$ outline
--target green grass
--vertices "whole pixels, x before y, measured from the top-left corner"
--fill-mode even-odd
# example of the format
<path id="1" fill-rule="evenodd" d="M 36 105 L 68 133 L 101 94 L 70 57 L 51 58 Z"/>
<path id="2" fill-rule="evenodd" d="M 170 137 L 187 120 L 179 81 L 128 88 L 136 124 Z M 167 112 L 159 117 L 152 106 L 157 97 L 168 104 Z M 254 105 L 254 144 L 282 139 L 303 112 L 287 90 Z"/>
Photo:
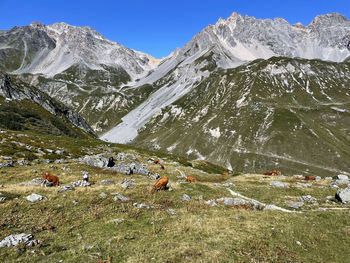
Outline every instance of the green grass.
<path id="1" fill-rule="evenodd" d="M 103 153 L 107 156 L 111 153 L 126 152 L 137 154 L 137 161 L 144 163 L 155 158 L 161 159 L 166 168 L 162 171 L 158 165 L 148 162 L 148 168 L 153 172 L 168 176 L 171 191 L 161 191 L 156 194 L 149 193 L 155 181 L 140 175 L 128 176 L 78 163 L 73 159 L 67 159 L 69 164 L 54 164 L 58 169 L 51 168 L 51 164 L 37 164 L 0 169 L 0 184 L 5 185 L 0 191 L 8 199 L 0 203 L 0 239 L 11 234 L 24 232 L 33 234 L 35 238 L 41 240 L 41 245 L 31 248 L 21 245 L 14 247 L 0 249 L 0 257 L 6 262 L 93 262 L 111 257 L 113 262 L 349 262 L 348 245 L 350 241 L 350 223 L 349 210 L 333 210 L 319 211 L 318 207 L 349 208 L 334 202 L 325 202 L 325 196 L 335 194 L 335 189 L 318 187 L 327 185 L 326 181 L 316 182 L 312 188 L 296 188 L 297 179 L 290 177 L 268 177 L 261 181 L 262 175 L 221 175 L 216 167 L 212 173 L 203 173 L 198 169 L 212 167 L 207 163 L 183 159 L 184 164 L 180 163 L 177 156 L 164 155 L 123 145 L 109 144 L 93 139 L 84 140 L 67 137 L 56 137 L 25 132 L 29 137 L 17 137 L 20 132 L 8 131 L 0 135 L 2 141 L 8 141 L 11 136 L 21 143 L 52 149 L 64 149 L 66 156 L 80 157 L 81 155 Z M 285 207 L 287 202 L 295 201 L 302 195 L 309 194 L 320 199 L 319 205 L 309 207 L 305 205 L 301 210 L 304 213 L 286 213 L 274 211 L 255 211 L 250 208 L 228 207 L 211 207 L 204 204 L 205 200 L 231 196 L 221 183 L 234 182 L 233 190 L 262 202 L 275 204 Z M 38 186 L 25 186 L 18 184 L 33 179 L 48 171 L 59 176 L 61 184 L 65 185 L 82 178 L 81 171 L 88 171 L 93 186 L 86 188 L 78 188 L 74 191 L 58 193 L 59 188 L 45 188 Z M 136 178 L 136 189 L 123 189 L 119 183 L 125 178 Z M 32 193 L 44 195 L 49 199 L 35 203 L 28 202 L 25 197 Z M 291 186 L 286 189 L 269 188 L 269 181 L 280 180 Z M 112 192 L 117 192 L 133 199 L 128 202 L 113 201 Z M 187 176 L 196 176 L 196 183 L 185 183 L 183 179 L 178 178 L 181 170 Z M 153 205 L 155 209 L 138 209 L 133 206 L 133 202 Z M 103 186 L 98 183 L 104 179 L 116 181 L 115 185 Z M 186 193 L 193 199 L 189 202 L 181 201 L 181 196 Z M 167 209 L 175 209 L 177 214 L 169 215 Z M 107 193 L 107 198 L 100 197 L 101 192 Z M 16 148 L 13 156 L 17 156 L 20 150 Z M 64 166 L 71 169 L 62 170 Z M 118 219 L 125 220 L 118 223 Z"/>

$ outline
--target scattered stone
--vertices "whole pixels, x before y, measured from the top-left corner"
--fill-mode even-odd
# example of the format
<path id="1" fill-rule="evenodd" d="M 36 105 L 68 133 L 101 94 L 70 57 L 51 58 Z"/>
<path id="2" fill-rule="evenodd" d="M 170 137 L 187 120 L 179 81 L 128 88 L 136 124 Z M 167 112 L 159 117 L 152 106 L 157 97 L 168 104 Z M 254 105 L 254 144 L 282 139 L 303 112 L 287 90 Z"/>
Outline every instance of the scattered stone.
<path id="1" fill-rule="evenodd" d="M 304 205 L 304 202 L 295 202 L 287 204 L 287 206 L 295 209 L 298 209 Z"/>
<path id="2" fill-rule="evenodd" d="M 15 246 L 21 243 L 23 243 L 27 245 L 31 245 L 30 241 L 32 240 L 34 236 L 30 234 L 20 233 L 22 234 L 16 234 L 5 237 L 1 242 L 0 240 L 0 247 L 8 247 Z M 40 243 L 39 239 L 38 242 L 39 243 Z"/>
<path id="3" fill-rule="evenodd" d="M 108 161 L 109 160 L 101 155 L 88 155 L 83 157 L 82 157 L 79 159 L 78 160 L 90 166 L 98 167 L 102 168 L 107 167 Z"/>
<path id="4" fill-rule="evenodd" d="M 113 185 L 116 183 L 114 181 L 108 180 L 101 180 L 100 183 L 102 185 Z"/>
<path id="5" fill-rule="evenodd" d="M 22 166 L 26 165 L 30 165 L 30 163 L 28 161 L 24 160 L 19 160 L 21 161 L 17 161 L 18 165 Z"/>
<path id="6" fill-rule="evenodd" d="M 335 196 L 336 199 L 344 204 L 346 204 L 350 203 L 350 187 L 349 187 L 342 189 L 338 190 Z"/>
<path id="7" fill-rule="evenodd" d="M 331 177 L 326 177 L 323 179 L 331 181 L 332 180 L 334 179 Z"/>
<path id="8" fill-rule="evenodd" d="M 73 187 L 66 185 L 65 186 L 61 186 L 61 189 L 57 191 L 60 193 L 61 192 L 71 191 L 75 190 Z"/>
<path id="9" fill-rule="evenodd" d="M 176 210 L 172 209 L 169 209 L 167 210 L 168 214 L 172 215 L 176 215 L 177 214 Z"/>
<path id="10" fill-rule="evenodd" d="M 215 200 L 218 202 L 223 202 L 224 205 L 242 205 L 249 204 L 250 202 L 246 200 L 239 198 L 223 197 L 225 198 L 220 198 Z"/>
<path id="11" fill-rule="evenodd" d="M 15 167 L 13 165 L 13 161 L 7 161 L 7 162 L 0 164 L 0 167 Z"/>
<path id="12" fill-rule="evenodd" d="M 51 149 L 44 149 L 49 153 L 55 153 L 55 151 Z"/>
<path id="13" fill-rule="evenodd" d="M 116 219 L 112 219 L 106 222 L 109 223 L 118 223 L 118 224 L 123 222 L 126 220 L 122 218 L 118 218 Z"/>
<path id="14" fill-rule="evenodd" d="M 75 182 L 71 182 L 71 185 L 74 187 L 86 187 L 91 185 L 90 183 L 84 180 L 79 180 Z"/>
<path id="15" fill-rule="evenodd" d="M 2 159 L 5 160 L 11 160 L 14 158 L 7 156 L 2 156 Z"/>
<path id="16" fill-rule="evenodd" d="M 334 198 L 334 196 L 327 196 L 326 199 L 329 200 Z"/>
<path id="17" fill-rule="evenodd" d="M 349 180 L 349 177 L 348 176 L 343 174 L 339 174 L 338 176 L 337 174 L 337 179 L 342 180 Z"/>
<path id="18" fill-rule="evenodd" d="M 333 188 L 339 188 L 341 186 L 350 184 L 350 181 L 347 179 L 338 179 L 336 180 L 330 184 L 330 187 Z"/>
<path id="19" fill-rule="evenodd" d="M 33 170 L 33 173 L 38 173 L 38 171 L 37 170 Z"/>
<path id="20" fill-rule="evenodd" d="M 118 193 L 113 193 L 110 195 L 115 195 L 113 199 L 113 200 L 118 201 L 118 200 L 122 201 L 126 202 L 124 201 L 128 201 L 132 200 L 128 197 L 122 195 Z"/>
<path id="21" fill-rule="evenodd" d="M 191 197 L 186 194 L 183 194 L 181 198 L 182 201 L 190 201 L 191 199 Z"/>
<path id="22" fill-rule="evenodd" d="M 132 185 L 132 182 L 136 182 L 136 180 L 134 179 L 125 179 L 121 182 L 121 186 L 126 189 L 132 189 L 136 187 L 133 183 Z"/>
<path id="23" fill-rule="evenodd" d="M 63 155 L 65 152 L 65 150 L 56 150 L 56 154 L 61 155 Z"/>
<path id="24" fill-rule="evenodd" d="M 231 182 L 229 182 L 222 185 L 225 187 L 233 187 L 236 185 Z"/>
<path id="25" fill-rule="evenodd" d="M 75 205 L 79 204 L 78 203 L 78 201 L 74 200 L 71 202 Z"/>
<path id="26" fill-rule="evenodd" d="M 107 194 L 103 192 L 101 192 L 99 196 L 102 198 L 106 198 L 107 196 Z"/>
<path id="27" fill-rule="evenodd" d="M 116 171 L 116 172 L 128 175 L 133 174 L 140 174 L 148 176 L 152 175 L 151 174 L 151 172 L 147 169 L 146 164 L 135 163 L 127 164 L 123 162 L 121 162 L 110 168 L 109 169 Z"/>
<path id="28" fill-rule="evenodd" d="M 317 199 L 313 197 L 310 195 L 304 195 L 306 196 L 302 196 L 300 199 L 300 202 L 315 203 L 317 203 Z"/>
<path id="29" fill-rule="evenodd" d="M 58 167 L 54 165 L 50 165 L 52 166 L 49 166 L 49 168 L 56 169 L 58 169 Z"/>
<path id="30" fill-rule="evenodd" d="M 245 218 L 242 216 L 236 216 L 235 219 L 237 220 L 241 220 Z"/>
<path id="31" fill-rule="evenodd" d="M 216 200 L 206 200 L 208 201 L 204 201 L 204 204 L 212 206 L 212 207 L 217 206 L 219 205 L 214 201 Z"/>
<path id="32" fill-rule="evenodd" d="M 46 159 L 44 163 L 45 164 L 47 165 L 48 164 L 52 163 L 53 161 L 54 160 Z"/>
<path id="33" fill-rule="evenodd" d="M 299 241 L 296 241 L 296 244 L 300 246 L 303 244 Z"/>
<path id="34" fill-rule="evenodd" d="M 66 164 L 69 162 L 67 160 L 63 159 L 59 159 L 55 160 L 55 163 L 60 164 Z"/>
<path id="35" fill-rule="evenodd" d="M 48 198 L 44 196 L 42 196 L 34 193 L 26 197 L 27 200 L 31 202 L 34 202 L 44 200 Z"/>
<path id="36" fill-rule="evenodd" d="M 322 178 L 320 176 L 316 176 L 315 182 L 316 181 L 317 182 L 321 181 Z"/>
<path id="37" fill-rule="evenodd" d="M 277 181 L 274 181 L 270 183 L 270 186 L 278 188 L 287 188 L 289 187 L 285 184 L 281 182 Z"/>
<path id="38" fill-rule="evenodd" d="M 6 199 L 6 197 L 0 197 L 0 202 L 4 202 Z"/>
<path id="39" fill-rule="evenodd" d="M 308 188 L 306 187 L 310 187 L 313 185 L 310 183 L 308 183 L 296 182 L 297 186 L 303 187 Z"/>
<path id="40" fill-rule="evenodd" d="M 135 203 L 132 205 L 137 208 L 144 208 L 149 209 L 154 208 L 154 206 L 150 206 L 142 203 L 141 204 Z"/>

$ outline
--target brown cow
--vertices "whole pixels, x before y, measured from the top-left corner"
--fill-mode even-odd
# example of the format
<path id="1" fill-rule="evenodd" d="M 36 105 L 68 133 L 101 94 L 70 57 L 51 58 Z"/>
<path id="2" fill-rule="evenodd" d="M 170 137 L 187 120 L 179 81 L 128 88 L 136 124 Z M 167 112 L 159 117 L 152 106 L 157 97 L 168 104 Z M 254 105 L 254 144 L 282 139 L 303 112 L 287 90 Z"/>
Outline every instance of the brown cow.
<path id="1" fill-rule="evenodd" d="M 316 177 L 312 176 L 305 176 L 305 178 L 303 179 L 308 180 L 316 180 Z"/>
<path id="2" fill-rule="evenodd" d="M 228 172 L 225 172 L 221 175 L 227 176 L 228 174 Z"/>
<path id="3" fill-rule="evenodd" d="M 160 164 L 160 167 L 163 171 L 165 168 L 163 164 Z"/>
<path id="4" fill-rule="evenodd" d="M 159 162 L 159 160 L 157 159 L 153 161 L 155 163 L 153 164 L 158 164 Z"/>
<path id="5" fill-rule="evenodd" d="M 266 172 L 263 174 L 269 176 L 273 175 L 273 172 Z"/>
<path id="6" fill-rule="evenodd" d="M 275 170 L 271 172 L 275 175 L 281 174 L 280 173 L 282 172 L 278 170 Z"/>
<path id="7" fill-rule="evenodd" d="M 45 173 L 44 173 L 42 177 L 43 181 L 42 179 L 42 184 L 45 185 L 48 183 L 52 183 L 53 186 L 59 186 L 59 178 L 56 176 L 51 174 Z"/>
<path id="8" fill-rule="evenodd" d="M 164 177 L 159 178 L 156 182 L 151 191 L 152 193 L 156 193 L 154 192 L 161 190 L 166 190 L 168 181 L 168 177 L 166 176 L 162 176 Z"/>
<path id="9" fill-rule="evenodd" d="M 194 182 L 196 181 L 195 177 L 191 176 L 189 176 L 186 178 L 186 182 L 191 182 L 189 183 Z"/>

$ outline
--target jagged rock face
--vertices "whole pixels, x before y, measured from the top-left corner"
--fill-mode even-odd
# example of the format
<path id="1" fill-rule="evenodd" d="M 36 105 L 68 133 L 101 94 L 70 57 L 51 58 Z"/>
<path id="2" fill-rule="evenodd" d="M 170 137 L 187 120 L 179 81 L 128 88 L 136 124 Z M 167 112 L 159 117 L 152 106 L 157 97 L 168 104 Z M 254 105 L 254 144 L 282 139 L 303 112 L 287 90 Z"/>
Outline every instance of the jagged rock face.
<path id="1" fill-rule="evenodd" d="M 263 172 L 279 168 L 285 172 L 302 173 L 327 176 L 349 171 L 348 163 L 350 148 L 350 107 L 350 66 L 346 63 L 336 63 L 313 60 L 282 58 L 272 58 L 268 60 L 257 60 L 233 69 L 216 71 L 192 87 L 191 91 L 160 111 L 142 128 L 138 130 L 138 135 L 132 143 L 138 146 L 150 148 L 186 156 L 196 159 L 206 159 L 234 170 L 242 171 Z"/>
<path id="2" fill-rule="evenodd" d="M 73 125 L 81 129 L 90 134 L 95 134 L 91 128 L 81 116 L 72 110 L 65 106 L 55 101 L 43 92 L 35 88 L 25 85 L 19 86 L 13 83 L 10 77 L 6 74 L 0 73 L 0 96 L 12 100 L 22 100 L 27 99 L 31 101 L 36 103 L 55 116 L 68 121 Z"/>

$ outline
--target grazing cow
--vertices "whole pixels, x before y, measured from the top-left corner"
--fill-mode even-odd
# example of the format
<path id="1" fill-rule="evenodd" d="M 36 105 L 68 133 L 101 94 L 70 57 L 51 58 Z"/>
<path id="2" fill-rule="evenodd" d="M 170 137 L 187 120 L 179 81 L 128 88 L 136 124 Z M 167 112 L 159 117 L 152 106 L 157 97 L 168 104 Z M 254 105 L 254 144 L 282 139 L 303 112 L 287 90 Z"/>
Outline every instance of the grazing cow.
<path id="1" fill-rule="evenodd" d="M 47 186 L 48 184 L 52 184 L 54 186 L 59 186 L 59 178 L 56 176 L 51 174 L 45 173 L 44 173 L 42 177 L 43 181 L 42 179 L 42 185 Z"/>
<path id="2" fill-rule="evenodd" d="M 108 161 L 107 167 L 114 167 L 115 163 L 113 157 L 110 157 Z"/>
<path id="3" fill-rule="evenodd" d="M 153 161 L 154 164 L 158 164 L 160 161 L 157 159 Z"/>
<path id="4" fill-rule="evenodd" d="M 163 171 L 165 168 L 163 164 L 160 164 L 160 167 Z"/>
<path id="5" fill-rule="evenodd" d="M 275 170 L 271 172 L 275 175 L 281 174 L 280 173 L 282 172 L 278 170 Z"/>
<path id="6" fill-rule="evenodd" d="M 263 174 L 269 176 L 273 175 L 273 172 L 266 172 Z"/>
<path id="7" fill-rule="evenodd" d="M 151 191 L 152 193 L 156 193 L 154 192 L 161 190 L 165 190 L 167 189 L 168 177 L 166 176 L 162 176 L 164 177 L 159 178 L 156 182 Z"/>
<path id="8" fill-rule="evenodd" d="M 194 182 L 196 181 L 195 177 L 191 176 L 190 176 L 186 178 L 186 182 L 191 182 L 189 183 Z"/>
<path id="9" fill-rule="evenodd" d="M 305 180 L 316 180 L 316 177 L 312 176 L 305 176 Z"/>
<path id="10" fill-rule="evenodd" d="M 228 172 L 224 172 L 225 173 L 221 174 L 225 176 L 228 175 Z"/>

